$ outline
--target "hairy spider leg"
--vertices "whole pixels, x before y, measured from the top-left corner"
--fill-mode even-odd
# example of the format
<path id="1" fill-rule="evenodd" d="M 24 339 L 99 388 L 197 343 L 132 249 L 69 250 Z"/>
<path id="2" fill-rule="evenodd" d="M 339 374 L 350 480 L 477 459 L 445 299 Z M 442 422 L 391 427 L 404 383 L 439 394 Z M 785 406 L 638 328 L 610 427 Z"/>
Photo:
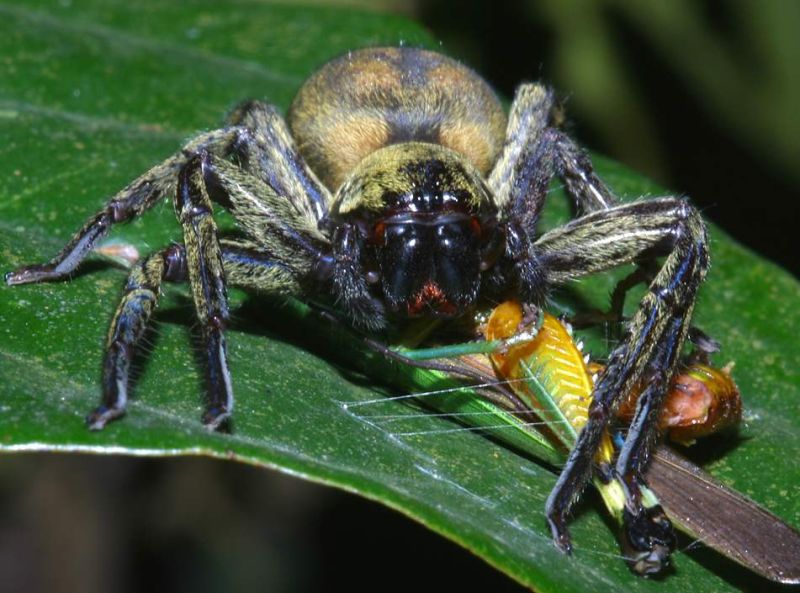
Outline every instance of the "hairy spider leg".
<path id="1" fill-rule="evenodd" d="M 127 404 L 130 367 L 136 345 L 144 333 L 153 311 L 157 305 L 161 285 L 164 280 L 177 282 L 186 280 L 186 260 L 184 247 L 180 245 L 174 245 L 155 253 L 135 265 L 129 274 L 121 301 L 116 310 L 107 336 L 102 375 L 102 393 L 101 404 L 87 416 L 86 421 L 91 430 L 101 430 L 106 423 L 123 415 Z"/>
<path id="2" fill-rule="evenodd" d="M 299 289 L 292 294 L 302 294 L 301 279 L 313 279 L 319 282 L 330 281 L 340 301 L 336 304 L 345 311 L 352 322 L 363 327 L 376 328 L 384 325 L 384 310 L 382 304 L 371 294 L 361 269 L 361 245 L 357 238 L 357 229 L 351 224 L 339 224 L 330 242 L 321 232 L 308 207 L 300 209 L 292 191 L 305 192 L 305 187 L 301 182 L 286 175 L 265 183 L 241 168 L 209 154 L 205 177 L 212 199 L 221 204 L 236 217 L 238 225 L 278 262 L 293 272 L 298 281 Z M 260 150 L 255 140 L 237 151 L 245 154 L 248 162 L 260 157 Z M 249 286 L 266 292 L 288 294 L 285 286 L 259 285 Z M 273 171 L 288 169 L 276 166 Z"/>
<path id="3" fill-rule="evenodd" d="M 652 213 L 649 206 L 618 206 L 615 196 L 595 174 L 589 156 L 556 126 L 553 93 L 543 85 L 529 84 L 519 88 L 511 110 L 504 148 L 488 180 L 496 194 L 504 223 L 506 240 L 505 265 L 494 270 L 489 283 L 503 287 L 505 274 L 516 280 L 518 295 L 529 303 L 542 303 L 550 285 L 628 263 L 644 266 L 636 277 L 647 277 L 654 256 L 670 252 L 688 267 L 697 267 L 684 245 L 676 246 L 675 236 L 687 229 L 692 238 L 702 237 L 702 271 L 693 271 L 695 284 L 679 302 L 668 307 L 679 319 L 672 328 L 653 327 L 649 319 L 635 318 L 628 338 L 629 346 L 617 350 L 617 357 L 626 362 L 605 373 L 597 387 L 591 415 L 547 504 L 546 512 L 558 547 L 569 552 L 570 545 L 564 517 L 591 474 L 592 459 L 617 398 L 645 375 L 648 368 L 657 369 L 640 399 L 629 442 L 624 446 L 616 467 L 630 507 L 626 513 L 629 524 L 637 518 L 654 525 L 660 521 L 661 514 L 649 515 L 642 505 L 638 484 L 663 394 L 675 366 L 676 357 L 685 338 L 697 285 L 703 278 L 707 258 L 703 226 L 695 214 L 687 228 L 677 215 Z M 552 177 L 560 177 L 583 217 L 532 242 Z M 651 284 L 653 290 L 665 285 L 677 262 L 669 261 Z M 639 311 L 663 313 L 663 307 L 644 300 Z M 675 202 L 665 209 L 688 208 L 685 202 Z M 650 549 L 652 542 L 632 542 L 640 549 Z M 615 389 L 609 389 L 610 377 L 620 377 Z M 664 517 L 664 528 L 658 532 L 669 533 L 672 529 Z M 658 352 L 654 345 L 645 350 L 642 346 L 658 342 Z M 605 388 L 605 399 L 596 401 Z"/>
<path id="4" fill-rule="evenodd" d="M 331 276 L 331 244 L 317 228 L 318 217 L 325 215 L 330 195 L 303 163 L 294 147 L 285 123 L 273 108 L 262 103 L 248 102 L 232 113 L 233 126 L 199 136 L 178 153 L 155 167 L 118 193 L 100 212 L 93 216 L 54 259 L 45 264 L 24 267 L 6 275 L 7 284 L 23 284 L 63 278 L 72 272 L 114 222 L 127 222 L 153 206 L 159 199 L 172 191 L 177 214 L 184 229 L 185 247 L 174 246 L 147 258 L 131 272 L 123 299 L 112 322 L 104 365 L 102 404 L 87 420 L 95 430 L 124 413 L 127 397 L 128 375 L 132 351 L 157 303 L 159 286 L 163 280 L 190 281 L 202 330 L 208 364 L 208 403 L 203 422 L 217 429 L 229 414 L 233 399 L 227 365 L 223 329 L 228 316 L 225 282 L 226 273 L 234 285 L 274 294 L 297 294 L 308 275 Z M 219 241 L 211 214 L 212 200 L 230 210 L 238 225 L 256 240 Z M 240 162 L 238 167 L 221 156 L 234 155 Z"/>
<path id="5" fill-rule="evenodd" d="M 341 224 L 336 228 L 330 242 L 318 229 L 325 224 L 331 196 L 296 151 L 285 121 L 272 106 L 256 102 L 248 102 L 233 113 L 233 121 L 242 123 L 249 131 L 234 148 L 244 168 L 262 171 L 261 179 L 275 192 L 275 200 L 271 200 L 269 206 L 278 228 L 264 228 L 263 213 L 254 213 L 239 217 L 241 221 L 252 221 L 253 224 L 245 227 L 249 234 L 256 238 L 281 260 L 301 269 L 299 275 L 311 274 L 316 281 L 330 281 L 338 298 L 336 305 L 345 311 L 350 321 L 361 327 L 376 329 L 385 325 L 384 307 L 371 293 L 361 269 L 361 247 L 356 227 L 350 224 Z M 241 175 L 231 166 L 215 162 L 215 168 L 219 170 L 218 183 L 227 192 L 237 191 Z M 280 222 L 291 221 L 291 228 Z M 261 196 L 269 201 L 270 196 Z"/>
<path id="6" fill-rule="evenodd" d="M 136 345 L 144 334 L 148 323 L 158 303 L 162 282 L 186 282 L 188 278 L 186 251 L 184 245 L 176 244 L 151 255 L 134 266 L 129 275 L 122 298 L 112 320 L 107 339 L 103 368 L 101 404 L 87 416 L 87 423 L 92 430 L 100 430 L 110 421 L 123 415 L 127 406 L 130 367 Z M 254 286 L 282 287 L 285 291 L 299 290 L 294 274 L 284 266 L 276 262 L 257 244 L 238 240 L 220 239 L 226 282 L 231 286 L 250 288 Z"/>
<path id="7" fill-rule="evenodd" d="M 190 280 L 197 318 L 201 321 L 201 332 L 206 360 L 207 386 L 207 404 L 202 420 L 210 429 L 218 429 L 230 415 L 233 405 L 233 392 L 228 367 L 224 331 L 229 317 L 226 283 L 227 278 L 235 285 L 273 294 L 297 292 L 300 278 L 314 267 L 315 258 L 327 256 L 302 235 L 304 218 L 293 210 L 289 202 L 256 177 L 218 157 L 204 153 L 193 158 L 180 170 L 174 208 L 183 228 L 184 242 L 181 275 L 164 276 L 165 271 L 161 270 L 160 279 Z M 157 288 L 149 290 L 147 307 L 132 304 L 136 296 L 134 292 L 127 292 L 113 325 L 112 335 L 124 334 L 126 338 L 119 344 L 110 343 L 113 349 L 107 356 L 104 374 L 115 379 L 104 381 L 103 405 L 88 419 L 93 428 L 101 428 L 109 420 L 121 415 L 125 404 L 125 392 L 118 386 L 126 386 L 130 352 L 138 339 L 156 303 Z M 226 206 L 243 229 L 251 233 L 258 243 L 238 240 L 219 241 L 216 222 L 212 218 L 212 200 Z M 151 286 L 159 275 L 157 263 L 146 263 L 132 273 L 135 286 L 141 269 L 150 272 L 148 279 Z M 287 241 L 294 240 L 299 250 L 290 249 L 287 242 L 275 241 L 275 236 L 282 236 Z M 289 252 L 274 253 L 268 248 L 274 244 Z M 281 208 L 293 211 L 282 218 L 278 213 Z M 129 325 L 138 328 L 138 332 L 126 332 Z M 274 238 L 261 244 L 263 234 Z M 115 350 L 122 350 L 128 358 L 116 354 Z M 132 306 L 139 315 L 127 313 Z M 292 264 L 281 262 L 284 257 Z"/>
<path id="8" fill-rule="evenodd" d="M 207 153 L 221 158 L 233 154 L 239 158 L 241 167 L 271 187 L 296 213 L 294 218 L 302 217 L 307 220 L 302 229 L 320 238 L 316 224 L 327 212 L 330 195 L 304 163 L 297 152 L 285 122 L 273 106 L 256 101 L 242 103 L 228 116 L 229 126 L 200 135 L 184 146 L 182 150 L 149 170 L 113 196 L 101 210 L 92 216 L 59 253 L 47 263 L 25 266 L 6 274 L 5 279 L 8 285 L 24 284 L 62 279 L 68 276 L 92 250 L 96 243 L 106 235 L 113 224 L 129 221 L 149 210 L 161 199 L 175 194 L 177 174 L 195 154 Z"/>
<path id="9" fill-rule="evenodd" d="M 243 169 L 249 172 L 258 171 L 258 176 L 273 192 L 266 193 L 253 187 L 253 180 L 249 181 L 232 165 L 214 159 L 215 184 L 224 191 L 220 194 L 238 192 L 244 187 L 249 194 L 259 195 L 260 206 L 253 207 L 253 200 L 240 200 L 239 204 L 225 206 L 238 211 L 239 224 L 280 260 L 298 271 L 298 276 L 311 277 L 318 281 L 330 281 L 338 298 L 336 305 L 344 311 L 352 323 L 364 328 L 375 329 L 385 326 L 385 307 L 372 295 L 362 272 L 361 247 L 356 227 L 350 224 L 340 224 L 329 241 L 318 228 L 326 222 L 331 196 L 297 152 L 286 122 L 272 106 L 251 100 L 232 112 L 232 122 L 242 124 L 246 129 L 233 148 Z"/>
<path id="10" fill-rule="evenodd" d="M 537 259 L 538 255 L 533 243 L 537 223 L 549 189 L 550 183 L 555 176 L 562 179 L 579 212 L 587 213 L 610 208 L 617 204 L 617 199 L 595 173 L 588 155 L 565 134 L 556 127 L 553 91 L 541 84 L 525 84 L 518 89 L 511 109 L 504 148 L 487 181 L 500 208 L 506 238 L 505 257 L 506 265 L 499 265 L 491 273 L 489 283 L 498 286 L 505 286 L 504 275 L 509 274 L 516 280 L 519 298 L 530 303 L 541 303 L 546 295 L 547 281 Z"/>
<path id="11" fill-rule="evenodd" d="M 304 212 L 299 212 L 291 199 L 254 175 L 230 162 L 210 154 L 203 154 L 202 159 L 203 182 L 211 200 L 220 205 L 233 215 L 239 228 L 275 260 L 284 264 L 299 279 L 320 271 L 321 262 L 330 257 L 331 245 L 327 238 L 317 229 L 316 222 Z M 267 292 L 285 292 L 282 287 L 258 286 Z M 280 188 L 282 184 L 276 179 L 275 184 Z"/>
<path id="12" fill-rule="evenodd" d="M 539 254 L 539 264 L 545 269 L 549 282 L 556 284 L 664 253 L 666 259 L 625 330 L 621 343 L 610 355 L 607 367 L 596 384 L 588 423 L 582 432 L 546 505 L 546 513 L 557 545 L 566 552 L 571 548 L 565 517 L 589 477 L 594 451 L 618 403 L 628 396 L 636 383 L 646 385 L 637 405 L 636 413 L 616 465 L 617 475 L 630 488 L 629 499 L 637 504 L 640 497 L 635 485 L 644 469 L 664 394 L 675 369 L 680 350 L 686 338 L 698 288 L 706 274 L 708 263 L 706 231 L 698 212 L 686 200 L 674 197 L 664 197 L 588 214 L 542 236 L 534 245 Z"/>
<path id="13" fill-rule="evenodd" d="M 555 101 L 552 90 L 540 84 L 530 83 L 518 87 L 510 112 L 504 147 L 487 180 L 506 219 L 512 218 L 522 221 L 525 230 L 532 234 L 548 191 L 549 183 L 555 175 L 564 180 L 566 189 L 582 213 L 611 208 L 618 200 L 595 173 L 588 155 L 557 127 Z"/>
<path id="14" fill-rule="evenodd" d="M 331 195 L 300 156 L 286 122 L 274 106 L 258 101 L 248 101 L 239 105 L 229 116 L 229 123 L 240 126 L 241 131 L 232 147 L 232 152 L 237 155 L 240 167 L 258 177 L 291 205 L 297 214 L 313 222 L 312 227 L 328 213 Z"/>
<path id="15" fill-rule="evenodd" d="M 224 331 L 229 319 L 228 301 L 221 249 L 218 237 L 218 228 L 212 216 L 212 207 L 203 176 L 204 159 L 197 155 L 183 167 L 180 173 L 174 203 L 176 213 L 183 229 L 187 263 L 187 270 L 197 317 L 201 323 L 201 333 L 205 351 L 208 395 L 207 407 L 201 421 L 210 428 L 217 429 L 229 416 L 233 407 L 233 394 L 227 360 Z"/>
<path id="16" fill-rule="evenodd" d="M 177 153 L 149 170 L 112 197 L 101 210 L 92 216 L 59 253 L 47 263 L 24 266 L 5 275 L 7 285 L 15 285 L 57 280 L 67 277 L 92 250 L 97 242 L 107 234 L 112 225 L 123 222 L 128 222 L 150 209 L 161 199 L 174 194 L 177 174 L 191 156 L 200 150 L 224 151 L 237 134 L 237 129 L 228 127 L 202 134 L 187 144 L 182 152 Z"/>

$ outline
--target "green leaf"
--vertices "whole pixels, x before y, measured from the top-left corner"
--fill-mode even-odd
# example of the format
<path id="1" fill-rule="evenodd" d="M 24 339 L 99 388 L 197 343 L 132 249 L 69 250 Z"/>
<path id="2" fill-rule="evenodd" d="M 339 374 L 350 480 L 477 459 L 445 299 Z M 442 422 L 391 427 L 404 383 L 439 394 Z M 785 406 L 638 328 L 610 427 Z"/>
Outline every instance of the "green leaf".
<path id="1" fill-rule="evenodd" d="M 687 591 L 724 591 L 742 587 L 749 576 L 705 556 L 678 555 L 676 572 L 659 583 L 633 577 L 618 558 L 616 544 L 591 495 L 572 524 L 577 553 L 569 559 L 553 549 L 541 511 L 556 477 L 541 466 L 475 433 L 403 435 L 369 418 L 369 414 L 405 414 L 416 431 L 453 428 L 439 418 L 411 418 L 417 410 L 400 404 L 352 405 L 381 397 L 396 378 L 380 367 L 381 380 L 365 380 L 340 366 L 343 346 L 315 333 L 315 319 L 265 300 L 234 293 L 237 317 L 228 337 L 237 402 L 233 434 L 210 434 L 200 426 L 201 380 L 190 345 L 191 311 L 184 287 L 168 287 L 127 417 L 97 434 L 84 429 L 83 417 L 97 402 L 103 338 L 126 272 L 96 257 L 70 282 L 0 289 L 0 450 L 75 451 L 138 455 L 204 455 L 239 460 L 350 490 L 391 506 L 455 540 L 521 582 L 542 591 Z M 353 48 L 379 44 L 435 45 L 420 28 L 402 19 L 360 12 L 266 3 L 248 4 L 246 12 L 199 1 L 172 5 L 153 1 L 112 5 L 97 0 L 59 3 L 32 0 L 0 3 L 0 219 L 0 271 L 51 258 L 104 199 L 147 168 L 175 151 L 195 131 L 216 127 L 228 109 L 246 97 L 266 98 L 284 109 L 305 77 L 327 59 Z M 711 456 L 710 472 L 800 526 L 800 471 L 797 464 L 800 354 L 794 337 L 800 332 L 800 287 L 791 277 L 712 229 L 713 267 L 695 322 L 725 345 L 719 363 L 733 360 L 748 412 L 741 438 L 721 456 Z M 131 244 L 144 253 L 181 238 L 169 204 L 113 231 L 112 240 Z M 655 186 L 616 165 L 601 160 L 600 172 L 619 193 L 631 197 L 659 192 Z M 586 283 L 579 291 L 588 304 L 604 305 L 613 278 Z"/>

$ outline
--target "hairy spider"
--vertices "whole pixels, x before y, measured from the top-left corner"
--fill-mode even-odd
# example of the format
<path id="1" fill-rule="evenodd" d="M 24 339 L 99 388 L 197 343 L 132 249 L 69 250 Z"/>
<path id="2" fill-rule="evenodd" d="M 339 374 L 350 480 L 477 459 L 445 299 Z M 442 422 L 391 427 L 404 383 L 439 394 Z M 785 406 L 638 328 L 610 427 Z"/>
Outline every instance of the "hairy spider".
<path id="1" fill-rule="evenodd" d="M 552 286 L 624 264 L 665 256 L 664 263 L 649 275 L 650 285 L 597 383 L 587 422 L 547 503 L 547 516 L 558 547 L 568 552 L 571 546 L 564 517 L 591 474 L 594 452 L 616 405 L 636 386 L 644 386 L 628 436 L 616 462 L 616 473 L 629 490 L 630 504 L 639 505 L 637 481 L 644 468 L 663 398 L 687 335 L 696 294 L 708 266 L 705 228 L 699 214 L 685 199 L 669 196 L 621 205 L 596 175 L 587 154 L 556 126 L 553 91 L 539 84 L 524 84 L 517 90 L 508 118 L 490 87 L 470 69 L 438 53 L 412 48 L 375 48 L 353 52 L 329 63 L 303 84 L 285 121 L 272 106 L 248 101 L 233 112 L 226 127 L 199 135 L 176 154 L 144 174 L 113 197 L 49 263 L 24 267 L 5 276 L 9 286 L 66 278 L 114 224 L 134 219 L 166 196 L 173 196 L 176 214 L 183 228 L 183 240 L 149 256 L 132 269 L 108 334 L 102 380 L 102 404 L 87 417 L 90 428 L 99 429 L 125 412 L 131 358 L 158 300 L 163 281 L 189 282 L 202 331 L 209 389 L 203 423 L 216 430 L 230 414 L 234 403 L 223 332 L 229 316 L 226 286 L 231 285 L 273 294 L 294 295 L 336 307 L 353 325 L 372 330 L 383 328 L 390 319 L 423 316 L 453 318 L 465 314 L 479 298 L 498 298 L 510 294 L 530 305 L 541 305 Z M 560 176 L 582 215 L 536 238 L 535 229 L 552 177 Z M 244 236 L 220 239 L 212 213 L 212 202 L 230 210 Z"/>

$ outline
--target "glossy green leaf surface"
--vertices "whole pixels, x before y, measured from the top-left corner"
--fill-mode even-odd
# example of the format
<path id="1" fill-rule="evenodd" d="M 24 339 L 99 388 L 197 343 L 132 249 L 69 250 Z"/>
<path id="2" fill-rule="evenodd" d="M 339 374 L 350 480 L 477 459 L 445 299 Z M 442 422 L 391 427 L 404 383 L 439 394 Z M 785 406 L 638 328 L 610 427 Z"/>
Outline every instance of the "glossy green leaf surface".
<path id="1" fill-rule="evenodd" d="M 633 577 L 616 555 L 617 545 L 592 496 L 580 507 L 572 527 L 577 553 L 568 559 L 553 548 L 542 515 L 543 503 L 556 478 L 550 471 L 477 434 L 468 432 L 418 433 L 454 427 L 444 419 L 415 417 L 419 410 L 400 404 L 352 405 L 380 398 L 398 380 L 391 372 L 367 379 L 342 367 L 349 346 L 315 334 L 315 322 L 268 300 L 234 293 L 235 317 L 228 341 L 237 404 L 232 434 L 209 434 L 199 424 L 202 383 L 191 345 L 192 313 L 183 287 L 169 287 L 140 366 L 129 415 L 100 433 L 86 431 L 82 417 L 97 403 L 103 338 L 125 278 L 125 271 L 96 256 L 69 282 L 0 289 L 0 450 L 52 450 L 141 455 L 210 455 L 264 466 L 340 487 L 383 502 L 459 542 L 516 579 L 541 591 L 727 591 L 750 582 L 748 574 L 709 555 L 678 554 L 676 571 L 661 582 Z M 388 16 L 286 4 L 132 3 L 27 1 L 0 3 L 0 271 L 50 258 L 105 198 L 177 148 L 196 131 L 216 127 L 231 107 L 244 98 L 263 98 L 285 108 L 304 78 L 327 59 L 362 45 L 409 43 L 434 46 L 430 37 L 408 21 Z M 800 350 L 798 346 L 800 285 L 780 269 L 753 256 L 717 231 L 712 231 L 713 266 L 695 322 L 725 345 L 716 362 L 736 361 L 735 375 L 745 399 L 748 417 L 739 439 L 719 453 L 704 449 L 711 473 L 800 526 L 800 472 L 795 458 L 800 448 Z M 181 238 L 169 203 L 137 221 L 114 230 L 108 240 L 133 244 L 142 254 Z M 601 175 L 624 197 L 658 193 L 658 188 L 614 164 L 600 162 Z M 614 280 L 606 277 L 574 288 L 587 305 L 603 306 Z M 407 419 L 388 425 L 369 417 L 378 414 L 408 415 Z M 602 350 L 602 340 L 594 339 L 589 348 Z"/>

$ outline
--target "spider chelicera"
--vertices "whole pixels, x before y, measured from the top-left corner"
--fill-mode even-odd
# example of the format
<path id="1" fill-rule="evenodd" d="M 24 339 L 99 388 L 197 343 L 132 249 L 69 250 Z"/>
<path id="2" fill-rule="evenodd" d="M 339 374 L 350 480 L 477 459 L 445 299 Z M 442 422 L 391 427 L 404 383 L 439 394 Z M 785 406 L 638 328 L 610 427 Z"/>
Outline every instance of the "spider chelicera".
<path id="1" fill-rule="evenodd" d="M 670 196 L 620 204 L 594 172 L 587 154 L 557 127 L 552 90 L 539 84 L 522 84 L 517 91 L 508 118 L 490 87 L 470 69 L 438 53 L 405 47 L 364 49 L 329 62 L 301 87 L 285 121 L 272 106 L 251 101 L 234 110 L 226 127 L 199 135 L 175 155 L 145 173 L 113 197 L 49 263 L 24 267 L 5 275 L 9 286 L 66 278 L 114 224 L 131 220 L 170 195 L 183 230 L 183 241 L 148 256 L 132 269 L 108 336 L 103 371 L 101 405 L 87 417 L 90 428 L 99 429 L 125 412 L 131 357 L 158 301 L 162 282 L 189 282 L 202 332 L 209 389 L 203 423 L 217 430 L 233 411 L 233 392 L 226 359 L 224 329 L 229 316 L 226 286 L 236 286 L 272 294 L 292 295 L 333 306 L 354 326 L 376 331 L 397 318 L 426 316 L 453 318 L 466 314 L 478 300 L 512 295 L 531 306 L 542 305 L 550 287 L 621 265 L 666 257 L 648 278 L 651 283 L 595 387 L 589 418 L 547 503 L 547 515 L 557 546 L 568 552 L 571 546 L 565 517 L 590 475 L 594 452 L 616 405 L 636 386 L 644 390 L 614 471 L 627 486 L 630 505 L 639 505 L 637 484 L 648 457 L 662 400 L 687 336 L 696 295 L 708 267 L 706 231 L 698 212 L 684 199 Z M 561 177 L 581 214 L 567 224 L 536 237 L 535 229 L 552 177 Z M 220 238 L 212 214 L 213 202 L 232 212 L 242 238 Z M 665 523 L 652 533 L 669 532 Z"/>

